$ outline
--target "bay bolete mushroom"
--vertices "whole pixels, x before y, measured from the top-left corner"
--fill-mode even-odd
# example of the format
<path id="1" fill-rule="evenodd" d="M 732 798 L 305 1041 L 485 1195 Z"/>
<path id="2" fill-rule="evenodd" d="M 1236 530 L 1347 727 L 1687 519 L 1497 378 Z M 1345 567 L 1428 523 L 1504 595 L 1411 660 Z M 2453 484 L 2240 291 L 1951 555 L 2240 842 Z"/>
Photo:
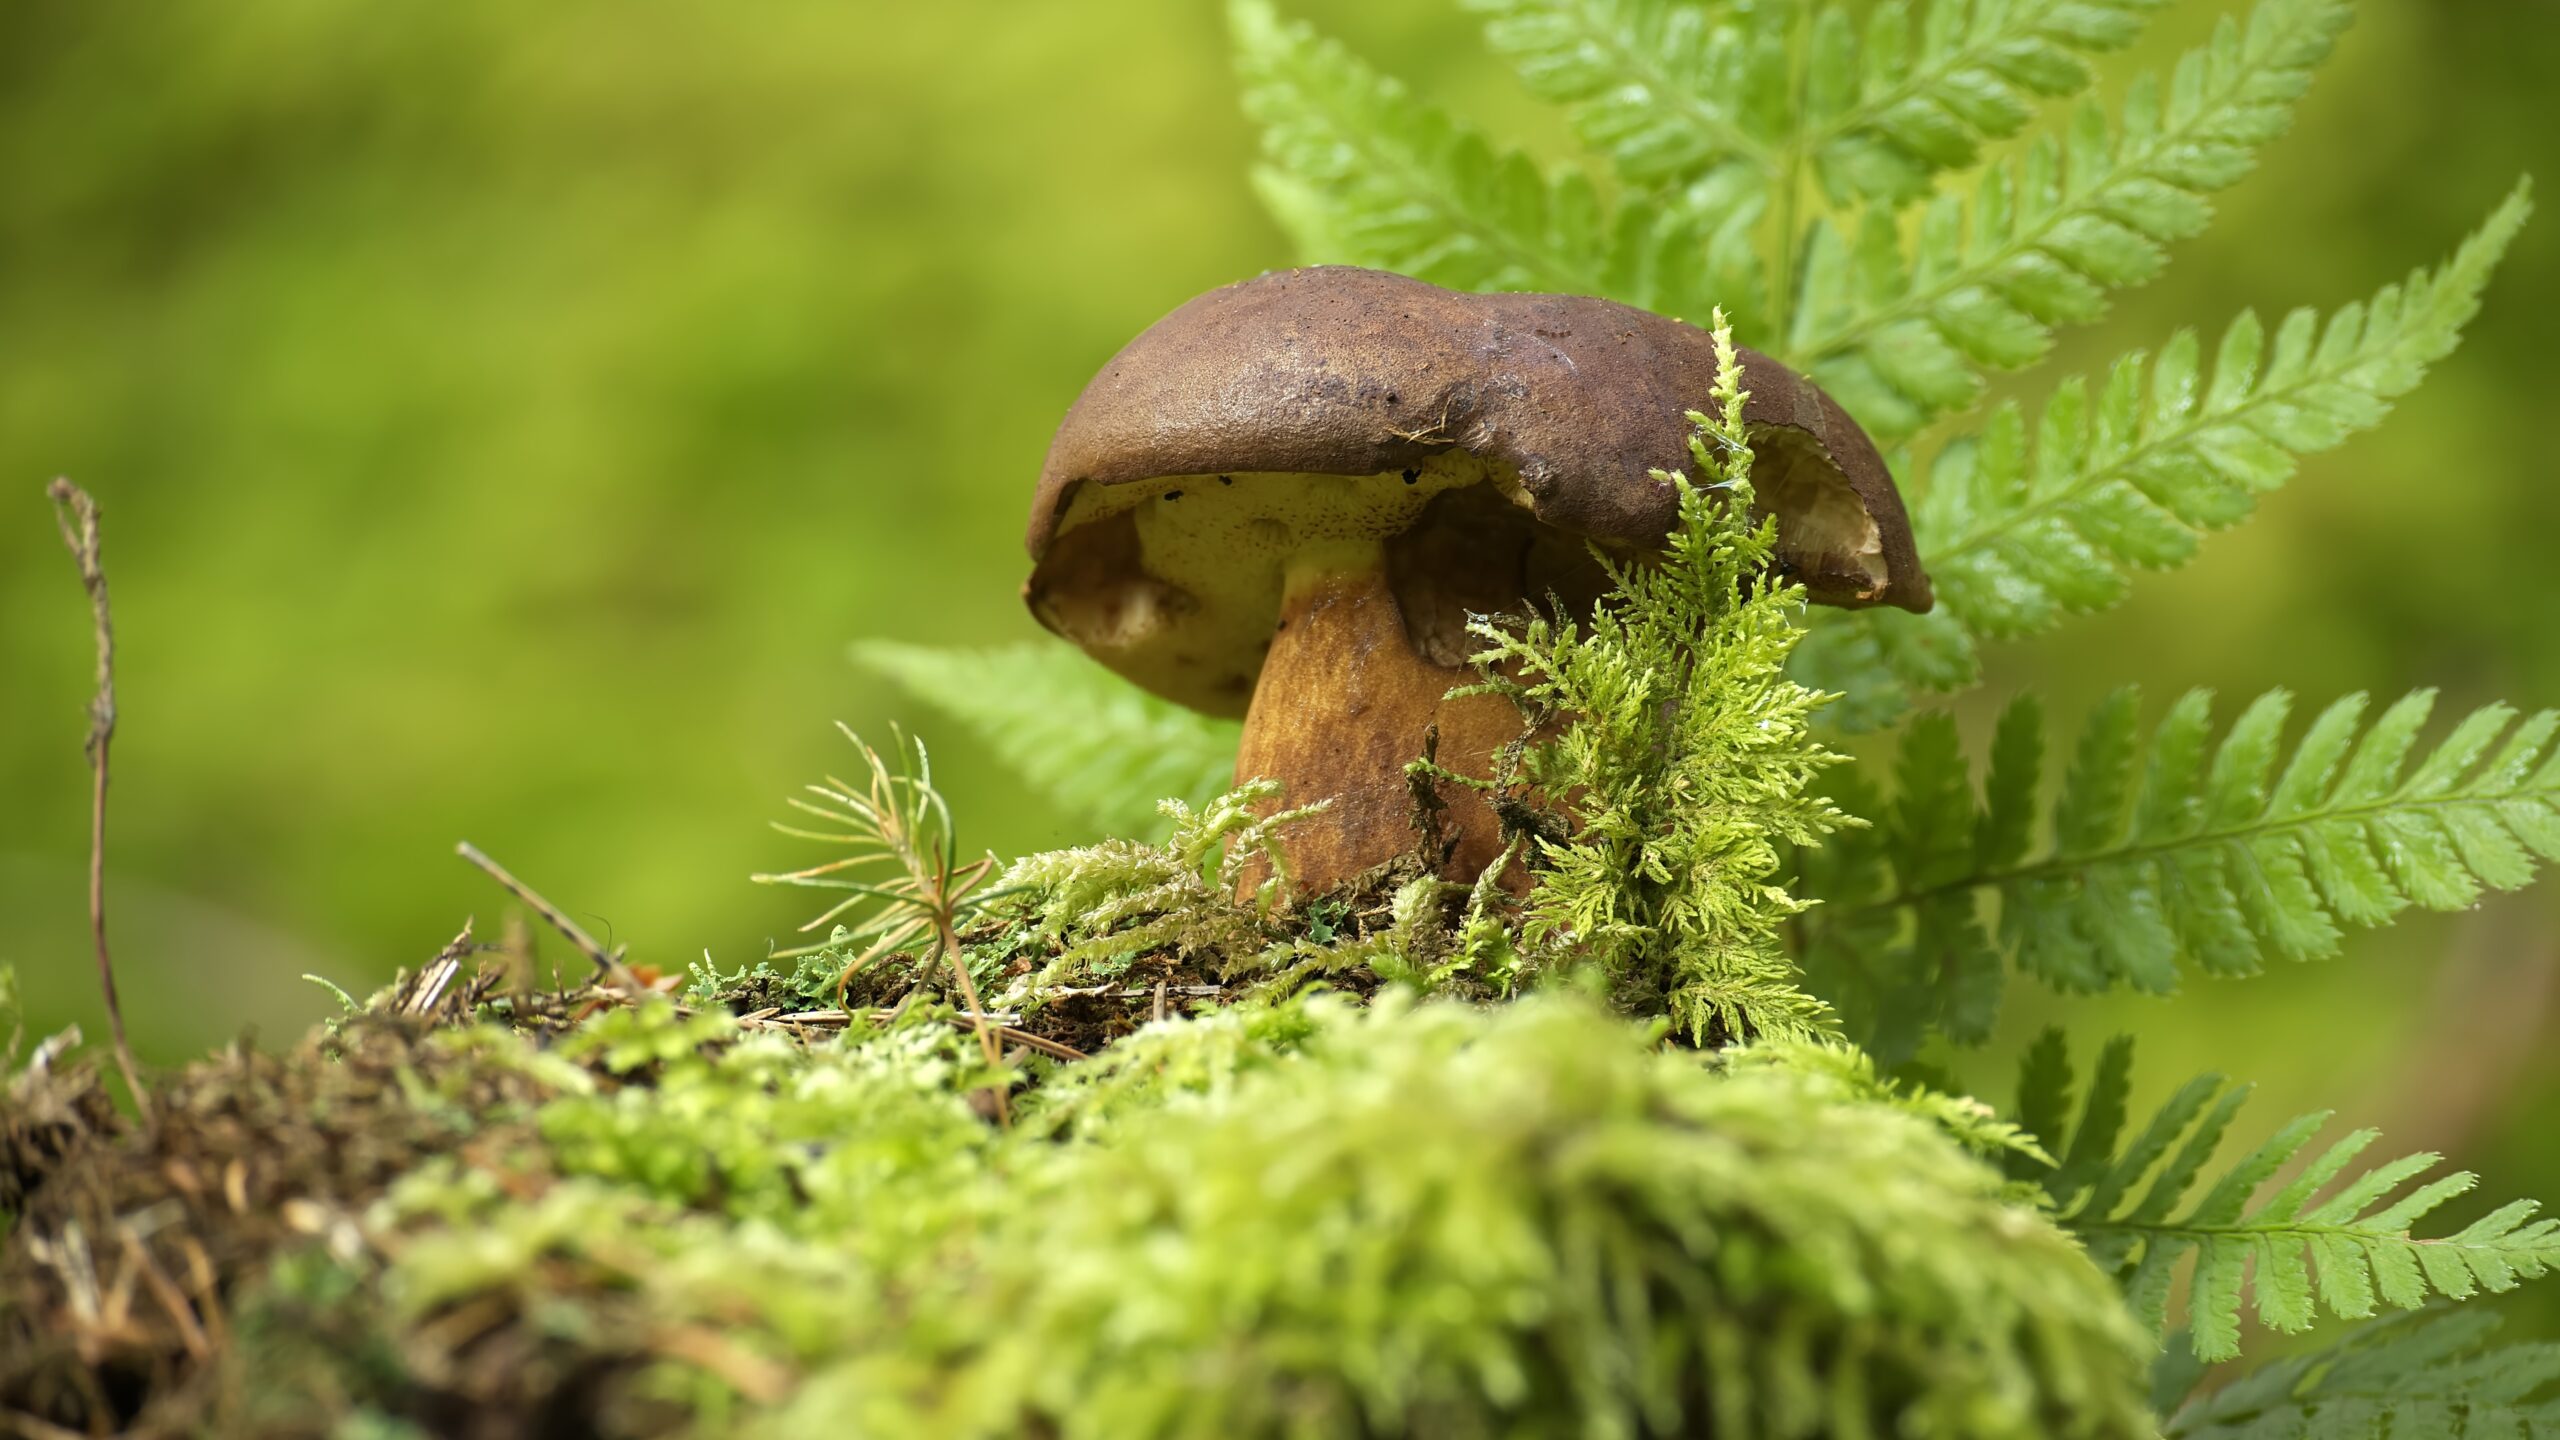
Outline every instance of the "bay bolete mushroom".
<path id="1" fill-rule="evenodd" d="M 1043 624 L 1144 689 L 1208 713 L 1245 718 L 1236 777 L 1281 780 L 1287 804 L 1333 802 L 1283 837 L 1297 886 L 1325 889 L 1415 847 L 1405 769 L 1437 726 L 1440 764 L 1479 777 L 1521 725 L 1502 697 L 1443 698 L 1469 681 L 1467 619 L 1549 599 L 1587 608 L 1607 583 L 1591 548 L 1633 559 L 1658 546 L 1677 515 L 1677 492 L 1650 472 L 1687 469 L 1688 411 L 1706 405 L 1717 374 L 1711 335 L 1681 322 L 1594 297 L 1459 293 L 1393 274 L 1348 266 L 1269 273 L 1192 299 L 1137 337 L 1095 376 L 1063 420 L 1046 458 L 1029 518 L 1027 603 Z M 1898 492 L 1871 441 L 1828 395 L 1775 360 L 1742 350 L 1757 508 L 1778 518 L 1777 559 L 1818 603 L 1927 609 L 1932 601 Z M 1499 824 L 1473 792 L 1451 797 L 1442 873 L 1469 879 L 1500 854 Z"/>

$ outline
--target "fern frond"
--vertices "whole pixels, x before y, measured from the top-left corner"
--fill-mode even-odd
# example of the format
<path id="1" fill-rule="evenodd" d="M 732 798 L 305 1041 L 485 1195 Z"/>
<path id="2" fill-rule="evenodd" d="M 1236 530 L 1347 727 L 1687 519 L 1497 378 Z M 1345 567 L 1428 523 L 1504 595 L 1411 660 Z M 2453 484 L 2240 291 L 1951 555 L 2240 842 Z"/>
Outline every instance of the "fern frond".
<path id="1" fill-rule="evenodd" d="M 1600 295 L 1666 313 L 1702 313 L 1724 279 L 1701 261 L 1733 249 L 1712 245 L 1694 212 L 1648 206 L 1611 211 L 1589 176 L 1572 170 L 1550 180 L 1522 153 L 1501 150 L 1299 22 L 1282 21 L 1266 0 L 1233 0 L 1230 10 L 1246 113 L 1261 126 L 1269 171 L 1260 188 L 1299 239 L 1328 247 L 1302 259 L 1372 265 L 1459 289 L 1552 291 Z"/>
<path id="2" fill-rule="evenodd" d="M 2130 46 L 2165 0 L 1934 0 L 1924 6 L 1893 3 L 1877 7 L 1858 46 L 1854 90 L 1835 101 L 1816 82 L 1806 132 L 1799 141 L 1833 194 L 1859 193 L 1900 202 L 1926 192 L 1932 174 L 1975 164 L 1983 142 L 2015 135 L 2035 116 L 2038 102 L 2077 95 L 2095 79 L 2084 58 Z M 1816 23 L 1846 26 L 1827 15 Z"/>
<path id="3" fill-rule="evenodd" d="M 1938 0 L 1923 7 L 1889 3 L 1870 16 L 1861 38 L 1846 9 L 1790 4 L 1711 8 L 1684 0 L 1466 0 L 1469 8 L 1486 14 L 1489 44 L 1511 60 L 1533 93 L 1566 106 L 1577 134 L 1624 178 L 1748 226 L 1761 219 L 1776 185 L 1800 183 L 1806 168 L 1828 194 L 1905 200 L 1924 193 L 1935 171 L 1974 164 L 1982 141 L 2016 134 L 2043 100 L 2079 93 L 2093 78 L 2082 57 L 2128 45 L 2163 0 Z"/>
<path id="4" fill-rule="evenodd" d="M 1141 691 L 1062 644 L 1040 642 L 965 651 L 867 639 L 852 646 L 855 661 L 888 677 L 964 724 L 1029 784 L 1062 810 L 1106 834 L 1147 836 L 1165 834 L 1170 823 L 1155 807 L 1161 797 L 1203 802 L 1229 786 L 1240 731 L 1236 722 L 1213 719 Z"/>
<path id="5" fill-rule="evenodd" d="M 2118 362 L 2100 383 L 2066 380 L 2031 424 L 2022 408 L 2007 405 L 1943 447 L 1921 477 L 1914 524 L 1941 602 L 1930 616 L 1874 611 L 1824 617 L 1801 651 L 1799 670 L 1809 682 L 1856 697 L 1835 718 L 1856 729 L 1888 724 L 1918 694 L 1962 688 L 1977 674 L 1974 639 L 2036 635 L 2072 615 L 2108 608 L 2125 594 L 2131 570 L 2173 568 L 2195 554 L 2203 535 L 2245 519 L 2259 495 L 2285 484 L 2300 456 L 2324 450 L 2377 423 L 2458 343 L 2501 259 L 2532 210 L 2530 182 L 2519 185 L 2448 260 L 2321 319 L 2309 309 L 2293 312 L 2271 337 L 2252 313 L 2225 329 L 2208 373 L 2198 337 L 2182 331 L 2151 357 L 2138 352 Z"/>
<path id="6" fill-rule="evenodd" d="M 1802 298 L 1779 352 L 1820 379 L 1870 430 L 1888 438 L 1913 434 L 1936 415 L 1969 407 L 1981 393 L 1981 369 L 2015 369 L 2044 355 L 2056 326 L 2088 322 L 2103 312 L 2106 292 L 2153 279 L 2165 263 L 2164 244 L 2200 232 L 2211 215 L 2204 197 L 2237 181 L 2253 164 L 2256 150 L 2286 129 L 2292 108 L 2351 16 L 2345 0 L 2261 0 L 2245 27 L 2227 18 L 2209 41 L 2180 60 L 2166 88 L 2150 77 L 2130 87 L 2117 120 L 2084 105 L 2065 134 L 2039 137 L 2017 161 L 1987 170 L 1977 190 L 1950 190 L 1933 204 L 1907 247 L 1889 209 L 1872 209 L 1852 235 L 1829 223 L 1816 224 L 1809 237 Z"/>
<path id="7" fill-rule="evenodd" d="M 2560 1345 L 2533 1343 L 2491 1345 L 2500 1317 L 2482 1311 L 2394 1315 L 2357 1327 L 2337 1344 L 2274 1361 L 2171 1413 L 2163 1429 L 2164 1440 L 2306 1440 L 2312 1436 L 2343 1440 L 2469 1440 L 2490 1434 L 2510 1440 L 2552 1440 L 2560 1435 Z"/>
<path id="8" fill-rule="evenodd" d="M 2377 423 L 2458 341 L 2499 261 L 2530 212 L 2529 188 L 2521 185 L 2448 261 L 2321 320 L 2308 310 L 2294 312 L 2270 339 L 2254 315 L 2245 313 L 2224 332 L 2208 374 L 2197 336 L 2182 331 L 2153 358 L 2137 353 L 2118 362 L 2098 386 L 2074 379 L 2059 387 L 2032 428 L 2015 405 L 1997 411 L 1979 432 L 1951 444 L 1934 463 L 1917 523 L 1943 603 L 1981 635 L 2012 636 L 2041 632 L 2067 614 L 2103 609 L 2122 597 L 2127 570 L 2173 568 L 2194 554 L 2201 534 L 2244 519 L 2258 495 L 2286 482 L 2300 455 L 2324 450 Z"/>
<path id="9" fill-rule="evenodd" d="M 2361 1170 L 2352 1168 L 2379 1133 L 2361 1129 L 2314 1152 L 2311 1143 L 2330 1119 L 2325 1113 L 2299 1117 L 2212 1179 L 2201 1197 L 2187 1204 L 2249 1091 L 2208 1074 L 2176 1091 L 2129 1142 L 2123 1134 L 2133 1051 L 2121 1038 L 2106 1049 L 2075 1126 L 2038 1137 L 2063 1158 L 2043 1184 L 2063 1226 L 2080 1237 L 2099 1266 L 2118 1277 L 2137 1316 L 2156 1331 L 2165 1329 L 2174 1270 L 2191 1254 L 2197 1257 L 2187 1304 L 2194 1356 L 2210 1364 L 2238 1354 L 2241 1308 L 2252 1302 L 2262 1325 L 2289 1333 L 2307 1329 L 2321 1311 L 2350 1319 L 2373 1316 L 2379 1304 L 2414 1311 L 2436 1294 L 2452 1301 L 2509 1289 L 2560 1264 L 2560 1220 L 2536 1219 L 2534 1202 L 2512 1202 L 2449 1234 L 2419 1238 L 2414 1224 L 2474 1186 L 2475 1177 L 2462 1171 L 2419 1182 L 2441 1158 L 2420 1153 Z M 2051 1118 L 2068 1111 L 2071 1074 L 2057 1038 L 2047 1037 L 2022 1072 L 2021 1111 Z M 2260 1195 L 2299 1160 L 2299 1169 L 2280 1187 Z"/>
<path id="10" fill-rule="evenodd" d="M 1808 969 L 1861 1040 L 1933 1023 L 1960 1040 L 1979 1037 L 1997 1010 L 1999 958 L 2064 990 L 2174 989 L 2181 955 L 2215 975 L 2255 974 L 2267 955 L 2304 961 L 2335 953 L 2343 924 L 2381 925 L 2410 905 L 2450 911 L 2532 879 L 2539 859 L 2560 859 L 2560 710 L 2524 719 L 2497 703 L 2472 712 L 2429 751 L 2417 747 L 2435 692 L 2414 691 L 2366 725 L 2367 697 L 2350 694 L 2315 718 L 2288 756 L 2280 744 L 2292 699 L 2281 689 L 2262 696 L 2213 744 L 2209 692 L 2189 691 L 2146 739 L 2138 734 L 2136 694 L 2124 690 L 2091 719 L 2047 828 L 2034 814 L 2044 753 L 2033 703 L 2018 703 L 2003 719 L 1982 798 L 1976 802 L 1950 720 L 1925 715 L 1911 725 L 1902 750 L 1899 795 L 1875 833 L 1834 839 L 1844 854 L 1806 863 L 1806 894 L 1825 903 L 1798 922 Z M 1984 900 L 1996 903 L 1997 931 L 1985 926 Z M 2051 840 L 2031 859 L 2036 832 L 2050 828 Z"/>

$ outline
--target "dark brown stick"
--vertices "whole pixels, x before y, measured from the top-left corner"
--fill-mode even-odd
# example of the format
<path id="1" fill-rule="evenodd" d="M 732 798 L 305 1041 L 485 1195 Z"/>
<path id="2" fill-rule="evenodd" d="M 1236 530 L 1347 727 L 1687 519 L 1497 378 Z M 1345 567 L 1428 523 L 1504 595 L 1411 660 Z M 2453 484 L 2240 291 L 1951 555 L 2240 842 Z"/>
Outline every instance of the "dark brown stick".
<path id="1" fill-rule="evenodd" d="M 58 528 L 75 561 L 91 603 L 96 653 L 96 690 L 89 708 L 90 726 L 84 747 L 93 773 L 88 902 L 94 948 L 116 1056 L 140 1117 L 146 1125 L 154 1123 L 152 1102 L 141 1081 L 127 1035 L 109 952 L 104 897 L 104 848 L 111 745 L 117 721 L 114 687 L 114 644 L 107 580 L 102 564 L 99 509 L 93 497 L 66 478 L 56 478 L 48 488 Z"/>
<path id="2" fill-rule="evenodd" d="M 995 1026 L 997 1035 L 1007 1043 L 1035 1051 L 1064 1061 L 1073 1062 L 1090 1058 L 1087 1053 L 1057 1041 L 1051 1040 L 1009 1025 Z M 973 1023 L 968 1017 L 953 1016 L 954 1024 L 966 1027 Z"/>

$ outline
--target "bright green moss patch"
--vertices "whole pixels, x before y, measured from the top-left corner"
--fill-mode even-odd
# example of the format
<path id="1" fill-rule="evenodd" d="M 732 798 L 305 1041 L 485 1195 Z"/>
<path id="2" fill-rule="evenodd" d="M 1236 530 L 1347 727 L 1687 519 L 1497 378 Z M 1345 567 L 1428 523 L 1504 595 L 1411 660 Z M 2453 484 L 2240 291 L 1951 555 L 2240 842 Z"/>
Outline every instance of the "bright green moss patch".
<path id="1" fill-rule="evenodd" d="M 131 1334 L 81 1322 L 60 1268 L 15 1243 L 5 1269 L 14 1333 L 61 1326 L 52 1364 L 22 1342 L 0 1401 L 74 1427 L 134 1413 L 67 1380 L 81 1347 L 131 1348 L 138 1373 L 160 1366 L 152 1413 L 230 1434 L 441 1433 L 466 1420 L 477 1434 L 1759 1434 L 2128 1435 L 2144 1433 L 2143 1342 L 2108 1283 L 2065 1236 L 1945 1129 L 1826 1062 L 1718 1063 L 1562 993 L 1495 1009 L 1315 996 L 1152 1025 L 1101 1056 L 1023 1076 L 1008 1131 L 971 1094 L 990 1079 L 971 1037 L 919 1004 L 892 1024 L 800 1033 L 651 1001 L 603 1010 L 549 1045 L 488 1024 L 433 1033 L 370 1018 L 347 1026 L 338 1055 L 208 1063 L 175 1088 L 206 1118 L 257 1095 L 333 1118 L 299 1122 L 384 1160 L 274 1168 L 253 1214 L 171 1184 L 165 1162 L 177 1136 L 86 1135 L 39 1195 L 115 1194 L 113 1205 L 24 1216 L 19 1241 L 82 1221 L 106 1281 L 137 1212 L 158 1217 L 133 1243 L 182 1277 L 190 1244 L 224 1247 L 227 1343 L 198 1363 L 166 1313 L 136 1302 Z"/>

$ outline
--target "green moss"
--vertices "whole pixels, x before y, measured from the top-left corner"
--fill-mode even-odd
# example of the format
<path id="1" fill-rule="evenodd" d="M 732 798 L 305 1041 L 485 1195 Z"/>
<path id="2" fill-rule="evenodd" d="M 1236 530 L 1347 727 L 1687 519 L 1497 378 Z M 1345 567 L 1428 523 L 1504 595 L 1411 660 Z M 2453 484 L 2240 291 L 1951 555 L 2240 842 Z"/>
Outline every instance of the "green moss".
<path id="1" fill-rule="evenodd" d="M 1658 1047 L 1651 1032 L 1563 994 L 1496 1010 L 1315 996 L 1150 1027 L 1101 1057 L 1048 1072 L 1008 1132 L 981 1121 L 969 1093 L 988 1079 L 965 1033 L 920 1014 L 811 1045 L 652 1005 L 597 1018 L 566 1046 L 592 1083 L 566 1086 L 533 1112 L 536 1136 L 500 1163 L 435 1160 L 396 1184 L 370 1214 L 371 1249 L 349 1260 L 383 1311 L 347 1337 L 331 1391 L 386 1415 L 419 1414 L 415 1375 L 465 1375 L 491 1346 L 542 1358 L 542 1374 L 612 1377 L 589 1407 L 656 1428 L 717 1422 L 765 1433 L 1164 1435 L 1378 1434 L 2144 1434 L 2143 1343 L 2108 1284 L 2046 1220 L 1940 1126 L 1829 1065 L 1779 1055 L 1730 1066 Z M 268 1326 L 358 1292 L 314 1279 L 306 1261 L 276 1278 Z M 521 1075 L 533 1064 L 487 1033 L 452 1050 Z M 397 1335 L 406 1380 L 386 1384 L 381 1334 Z M 293 1335 L 297 1355 L 339 1344 L 324 1326 Z"/>

